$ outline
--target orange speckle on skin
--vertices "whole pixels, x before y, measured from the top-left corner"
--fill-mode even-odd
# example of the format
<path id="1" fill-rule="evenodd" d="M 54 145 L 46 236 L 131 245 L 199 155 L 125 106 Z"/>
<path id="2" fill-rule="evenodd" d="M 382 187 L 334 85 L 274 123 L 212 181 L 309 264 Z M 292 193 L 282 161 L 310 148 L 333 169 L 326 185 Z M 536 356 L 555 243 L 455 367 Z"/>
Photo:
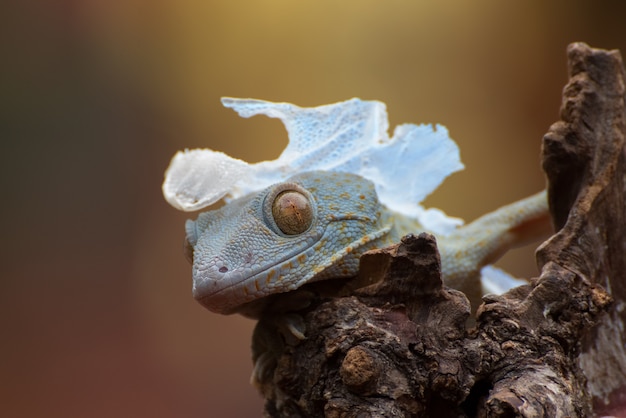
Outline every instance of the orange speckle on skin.
<path id="1" fill-rule="evenodd" d="M 270 270 L 267 275 L 267 277 L 265 281 L 266 284 L 270 284 L 276 272 L 274 271 L 276 270 Z"/>
<path id="2" fill-rule="evenodd" d="M 321 250 L 326 246 L 327 242 L 326 240 L 323 240 L 319 242 L 314 248 L 316 251 L 320 251 Z"/>
<path id="3" fill-rule="evenodd" d="M 353 248 L 351 247 L 346 247 L 346 251 L 347 253 L 351 253 L 353 250 Z"/>
<path id="4" fill-rule="evenodd" d="M 307 257 L 306 254 L 300 254 L 297 258 L 298 262 L 302 264 L 306 261 Z"/>
<path id="5" fill-rule="evenodd" d="M 366 199 L 364 198 L 366 197 L 362 194 L 358 196 L 360 197 L 359 198 L 362 200 Z"/>
<path id="6" fill-rule="evenodd" d="M 255 280 L 254 282 L 256 290 L 258 291 L 260 290 L 260 286 L 258 282 L 258 280 Z"/>
<path id="7" fill-rule="evenodd" d="M 244 291 L 245 296 L 248 296 L 249 295 L 249 291 L 248 291 L 247 287 L 244 286 L 243 289 L 243 293 Z"/>

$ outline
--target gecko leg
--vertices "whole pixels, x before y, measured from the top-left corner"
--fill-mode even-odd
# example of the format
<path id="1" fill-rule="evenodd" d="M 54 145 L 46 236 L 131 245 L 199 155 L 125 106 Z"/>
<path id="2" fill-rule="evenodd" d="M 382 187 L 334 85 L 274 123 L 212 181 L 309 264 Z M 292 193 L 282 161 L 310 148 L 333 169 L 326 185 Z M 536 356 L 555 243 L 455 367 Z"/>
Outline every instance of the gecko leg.
<path id="1" fill-rule="evenodd" d="M 548 209 L 547 198 L 547 192 L 543 191 L 529 197 L 502 207 L 485 215 L 445 236 L 439 238 L 439 246 L 443 262 L 442 269 L 445 282 L 448 286 L 461 290 L 467 295 L 475 309 L 481 301 L 482 289 L 480 278 L 480 270 L 485 266 L 494 262 L 509 250 L 549 236 L 552 230 L 551 220 Z"/>

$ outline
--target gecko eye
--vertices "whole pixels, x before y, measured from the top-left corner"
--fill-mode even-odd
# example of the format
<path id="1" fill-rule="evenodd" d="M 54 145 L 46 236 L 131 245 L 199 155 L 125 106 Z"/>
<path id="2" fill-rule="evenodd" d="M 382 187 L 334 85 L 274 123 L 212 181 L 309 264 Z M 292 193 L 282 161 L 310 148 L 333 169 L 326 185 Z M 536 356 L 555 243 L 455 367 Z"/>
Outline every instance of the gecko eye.
<path id="1" fill-rule="evenodd" d="M 299 192 L 290 190 L 286 190 L 278 194 L 274 200 L 272 206 L 272 215 L 277 226 L 285 235 L 298 235 L 308 230 L 313 221 L 313 211 L 310 203 L 306 196 Z"/>

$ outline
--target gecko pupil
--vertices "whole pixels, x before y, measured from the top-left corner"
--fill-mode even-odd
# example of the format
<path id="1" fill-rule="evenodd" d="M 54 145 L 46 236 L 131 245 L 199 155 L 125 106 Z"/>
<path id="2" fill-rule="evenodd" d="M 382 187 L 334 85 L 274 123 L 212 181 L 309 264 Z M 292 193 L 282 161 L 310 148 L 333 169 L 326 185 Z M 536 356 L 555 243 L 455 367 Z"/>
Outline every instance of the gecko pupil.
<path id="1" fill-rule="evenodd" d="M 308 230 L 313 220 L 313 214 L 311 206 L 306 196 L 296 191 L 287 190 L 282 192 L 277 195 L 272 205 L 272 215 L 276 224 L 281 231 L 287 235 L 298 235 Z"/>

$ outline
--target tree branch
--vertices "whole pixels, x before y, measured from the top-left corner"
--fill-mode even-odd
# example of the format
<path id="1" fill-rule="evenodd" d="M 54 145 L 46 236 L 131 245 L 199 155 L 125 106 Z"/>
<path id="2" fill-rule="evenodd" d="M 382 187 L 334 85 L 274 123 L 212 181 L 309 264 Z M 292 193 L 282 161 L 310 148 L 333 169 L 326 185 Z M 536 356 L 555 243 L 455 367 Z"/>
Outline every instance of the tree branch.
<path id="1" fill-rule="evenodd" d="M 626 224 L 624 146 L 624 72 L 619 52 L 598 50 L 577 42 L 568 48 L 570 80 L 563 92 L 561 119 L 550 128 L 543 141 L 543 166 L 547 175 L 550 207 L 557 233 L 542 245 L 536 254 L 542 274 L 525 285 L 498 296 L 488 295 L 476 313 L 476 328 L 465 329 L 471 309 L 464 293 L 442 286 L 440 262 L 434 237 L 427 234 L 406 237 L 397 245 L 367 253 L 361 258 L 360 277 L 370 284 L 341 297 L 318 297 L 302 312 L 307 338 L 301 341 L 285 338 L 276 330 L 273 358 L 264 362 L 265 374 L 259 385 L 266 398 L 266 416 L 356 417 L 365 416 L 405 417 L 414 416 L 521 417 L 556 416 L 585 417 L 602 410 L 626 384 L 626 339 L 623 326 L 626 319 Z M 269 320 L 262 318 L 258 325 L 265 329 Z M 317 287 L 306 289 L 318 295 Z"/>

